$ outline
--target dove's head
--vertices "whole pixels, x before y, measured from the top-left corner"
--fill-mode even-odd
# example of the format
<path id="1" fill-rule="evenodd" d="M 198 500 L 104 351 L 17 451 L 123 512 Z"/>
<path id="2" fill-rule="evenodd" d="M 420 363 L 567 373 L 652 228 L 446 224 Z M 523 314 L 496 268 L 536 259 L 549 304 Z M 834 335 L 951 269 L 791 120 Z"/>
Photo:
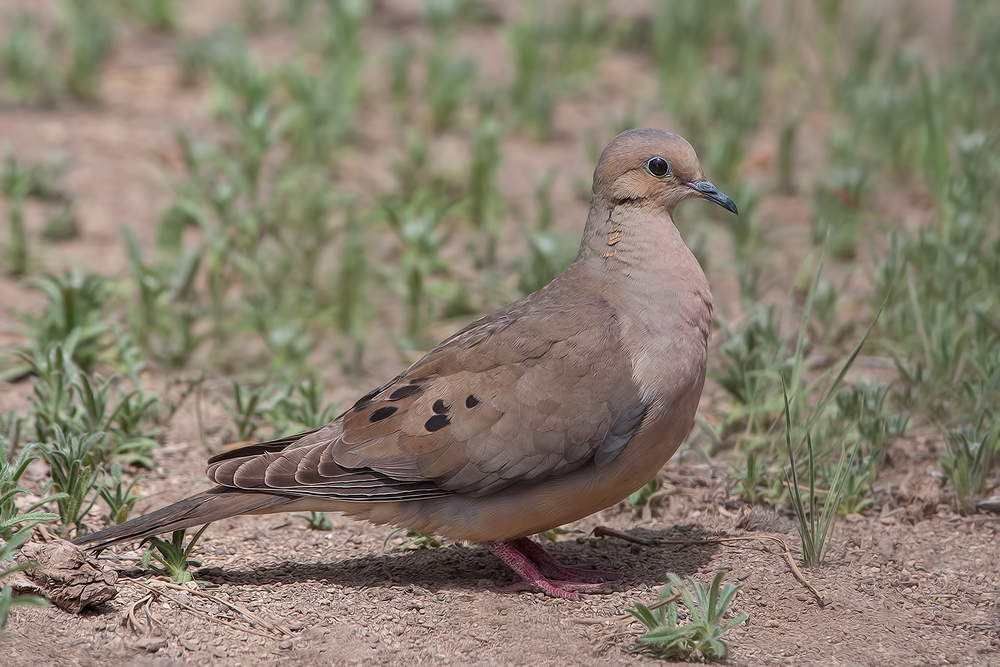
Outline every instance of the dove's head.
<path id="1" fill-rule="evenodd" d="M 621 133 L 604 149 L 594 174 L 593 197 L 603 199 L 611 206 L 630 201 L 661 207 L 671 214 L 679 202 L 694 197 L 706 199 L 738 215 L 736 204 L 706 179 L 694 149 L 686 140 L 678 135 L 651 128 L 638 128 Z"/>

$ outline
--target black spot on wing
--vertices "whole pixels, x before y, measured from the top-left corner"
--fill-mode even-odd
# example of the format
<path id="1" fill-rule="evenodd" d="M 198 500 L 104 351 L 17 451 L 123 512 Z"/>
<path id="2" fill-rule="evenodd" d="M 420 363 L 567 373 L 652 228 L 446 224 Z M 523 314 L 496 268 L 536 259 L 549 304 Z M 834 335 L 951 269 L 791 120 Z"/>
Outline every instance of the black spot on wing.
<path id="1" fill-rule="evenodd" d="M 389 399 L 393 401 L 402 399 L 410 396 L 420 391 L 421 387 L 418 385 L 409 384 L 398 388 L 390 394 Z"/>
<path id="2" fill-rule="evenodd" d="M 393 414 L 398 410 L 397 406 L 384 406 L 375 410 L 369 417 L 369 422 L 374 423 L 387 418 Z"/>
<path id="3" fill-rule="evenodd" d="M 433 412 L 438 415 L 442 415 L 447 413 L 450 407 L 444 403 L 443 399 L 437 399 L 432 407 Z"/>
<path id="4" fill-rule="evenodd" d="M 465 404 L 468 409 L 471 409 L 480 404 L 482 402 L 473 394 L 471 394 L 466 397 Z"/>
<path id="5" fill-rule="evenodd" d="M 437 414 L 428 419 L 425 423 L 426 430 L 430 432 L 434 432 L 439 430 L 450 424 L 450 419 L 447 415 Z"/>
<path id="6" fill-rule="evenodd" d="M 379 387 L 369 392 L 359 399 L 354 405 L 352 409 L 355 412 L 360 412 L 372 405 L 371 400 L 382 391 L 383 387 Z"/>

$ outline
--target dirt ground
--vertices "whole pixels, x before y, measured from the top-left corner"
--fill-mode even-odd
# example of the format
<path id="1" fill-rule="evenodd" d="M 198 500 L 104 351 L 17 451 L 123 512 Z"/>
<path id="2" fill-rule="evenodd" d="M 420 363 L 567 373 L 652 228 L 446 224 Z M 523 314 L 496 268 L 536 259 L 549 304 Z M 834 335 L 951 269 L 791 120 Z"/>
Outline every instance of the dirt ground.
<path id="1" fill-rule="evenodd" d="M 748 614 L 748 622 L 728 633 L 729 664 L 996 665 L 1000 652 L 997 636 L 1000 559 L 996 518 L 951 515 L 936 480 L 924 476 L 937 456 L 918 438 L 892 445 L 890 467 L 883 475 L 881 512 L 869 517 L 853 517 L 838 524 L 826 566 L 803 574 L 823 598 L 823 607 L 793 575 L 775 543 L 767 539 L 704 545 L 643 545 L 590 536 L 596 526 L 612 527 L 654 543 L 728 536 L 782 535 L 795 544 L 793 522 L 774 514 L 744 519 L 745 509 L 726 501 L 730 480 L 723 470 L 689 453 L 672 461 L 665 470 L 667 494 L 651 520 L 636 519 L 628 507 L 615 507 L 577 523 L 550 550 L 565 562 L 587 562 L 625 574 L 610 593 L 575 602 L 495 590 L 513 579 L 511 573 L 482 546 L 447 543 L 440 548 L 398 552 L 399 537 L 384 545 L 387 529 L 337 518 L 331 531 L 308 530 L 303 520 L 284 515 L 233 519 L 213 524 L 198 547 L 202 567 L 194 573 L 213 600 L 171 590 L 134 612 L 149 631 L 136 633 L 127 623 L 130 607 L 146 598 L 150 581 L 137 568 L 138 552 L 113 548 L 101 561 L 120 570 L 118 599 L 73 617 L 57 609 L 18 609 L 13 615 L 0 664 L 28 665 L 317 664 L 406 664 L 561 665 L 658 663 L 628 651 L 633 639 L 612 619 L 637 602 L 652 603 L 668 571 L 707 582 L 714 571 L 727 570 L 727 580 L 745 584 L 733 611 Z M 194 434 L 173 433 L 144 488 L 157 490 L 140 503 L 144 511 L 190 494 L 204 458 Z M 232 603 L 283 626 L 291 635 L 264 637 L 222 625 L 226 621 L 248 627 Z M 930 489 L 911 491 L 924 479 L 933 480 Z M 210 620 L 180 606 L 201 610 Z"/>
<path id="2" fill-rule="evenodd" d="M 303 520 L 284 515 L 233 519 L 213 524 L 198 547 L 200 593 L 158 589 L 150 596 L 150 579 L 138 569 L 139 553 L 124 547 L 104 552 L 101 563 L 120 570 L 117 599 L 76 616 L 54 609 L 15 609 L 0 648 L 0 665 L 347 664 L 559 665 L 659 663 L 629 651 L 634 638 L 612 619 L 637 602 L 653 603 L 668 571 L 707 582 L 717 569 L 745 585 L 733 608 L 749 619 L 727 635 L 730 664 L 1000 665 L 1000 519 L 994 515 L 958 516 L 937 464 L 942 444 L 935 431 L 918 429 L 889 445 L 887 465 L 880 471 L 874 508 L 838 523 L 825 567 L 803 573 L 824 601 L 822 605 L 794 576 L 775 542 L 767 539 L 684 545 L 675 541 L 776 534 L 797 542 L 792 522 L 775 515 L 746 517 L 747 509 L 731 495 L 734 473 L 728 464 L 687 450 L 665 467 L 666 492 L 650 518 L 637 517 L 623 504 L 577 523 L 550 548 L 558 558 L 624 572 L 611 593 L 576 602 L 496 591 L 513 576 L 483 545 L 447 543 L 438 548 L 399 552 L 400 537 L 385 542 L 388 529 L 337 518 L 331 531 L 308 530 Z M 75 241 L 46 245 L 42 268 L 55 272 L 76 265 L 120 275 L 126 266 L 123 224 L 151 246 L 157 218 L 170 201 L 170 183 L 179 165 L 174 129 L 205 136 L 214 128 L 200 88 L 182 88 L 171 40 L 125 32 L 103 76 L 103 104 L 44 111 L 0 104 L 0 147 L 30 161 L 60 155 L 69 160 L 65 180 L 83 231 Z M 650 101 L 657 91 L 648 61 L 624 51 L 608 57 L 596 73 L 599 83 L 559 104 L 554 140 L 539 146 L 522 133 L 506 139 L 498 183 L 508 198 L 527 209 L 533 205 L 534 183 L 555 167 L 560 173 L 553 194 L 558 227 L 567 232 L 581 227 L 587 205 L 573 195 L 572 180 L 589 177 L 594 163 L 586 142 L 605 142 L 609 120 L 640 108 L 639 122 L 669 129 L 672 124 Z M 202 471 L 210 449 L 220 446 L 225 417 L 210 397 L 227 386 L 221 377 L 207 383 L 200 400 L 208 442 L 200 438 L 194 399 L 189 400 L 164 432 L 154 471 L 145 476 L 137 512 L 147 512 L 208 486 Z M 782 295 L 808 246 L 808 201 L 804 196 L 768 196 L 759 209 L 780 242 L 774 253 L 788 258 L 786 274 L 768 278 Z M 328 398 L 347 404 L 404 367 L 393 350 L 373 350 L 362 377 L 345 377 L 332 362 L 325 379 Z M 481 77 L 508 78 L 505 38 L 480 27 L 457 42 L 480 62 Z M 39 295 L 4 276 L 0 280 L 0 345 L 19 342 L 13 313 L 38 307 Z M 372 101 L 371 121 L 362 128 L 364 150 L 386 159 L 402 145 L 402 134 Z M 373 16 L 372 40 L 383 43 L 416 23 L 417 3 L 385 2 Z M 203 34 L 233 13 L 236 3 L 201 4 L 184 2 L 184 31 Z M 721 260 L 710 276 L 721 313 L 737 317 L 735 287 Z M 754 142 L 748 163 L 772 173 L 777 127 L 767 127 Z M 886 203 L 908 221 L 926 215 L 926 201 L 908 198 L 903 190 Z M 0 411 L 25 407 L 29 386 L 21 383 L 0 385 Z M 611 527 L 652 542 L 643 545 L 591 534 L 596 526 Z M 283 627 L 250 633 L 241 608 Z M 721 394 L 710 383 L 702 407 L 709 414 Z M 857 284 L 858 266 L 832 268 Z M 709 238 L 710 255 L 727 243 L 722 233 Z M 28 210 L 28 226 L 38 232 L 40 211 Z M 802 147 L 805 158 L 822 150 L 820 140 Z M 805 118 L 805 133 L 824 124 L 823 118 Z M 147 628 L 137 632 L 129 623 L 130 612 Z M 506 250 L 513 257 L 522 246 L 513 241 Z M 279 35 L 269 48 L 284 49 Z"/>

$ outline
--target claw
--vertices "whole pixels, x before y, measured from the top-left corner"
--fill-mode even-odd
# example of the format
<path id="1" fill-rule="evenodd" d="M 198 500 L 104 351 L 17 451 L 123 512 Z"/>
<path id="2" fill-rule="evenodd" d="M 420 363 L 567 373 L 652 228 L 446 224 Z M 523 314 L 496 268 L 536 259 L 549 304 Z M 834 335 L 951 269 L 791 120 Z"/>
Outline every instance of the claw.
<path id="1" fill-rule="evenodd" d="M 547 551 L 527 538 L 519 538 L 508 542 L 498 541 L 488 543 L 490 550 L 520 576 L 521 580 L 500 590 L 511 592 L 529 591 L 540 592 L 553 597 L 574 600 L 580 600 L 579 593 L 607 593 L 612 591 L 601 581 L 621 578 L 621 573 L 597 570 L 590 566 L 579 565 L 575 566 L 564 565 L 551 556 Z"/>
<path id="2" fill-rule="evenodd" d="M 540 583 L 523 580 L 499 588 L 500 592 L 540 592 L 549 596 L 576 601 L 581 599 L 580 593 L 602 594 L 614 592 L 603 583 L 583 583 L 543 579 Z"/>
<path id="3" fill-rule="evenodd" d="M 620 579 L 623 575 L 619 572 L 598 570 L 592 564 L 566 565 L 558 561 L 542 547 L 528 538 L 519 538 L 511 542 L 512 546 L 535 565 L 543 576 L 570 582 L 595 582 L 608 581 Z"/>

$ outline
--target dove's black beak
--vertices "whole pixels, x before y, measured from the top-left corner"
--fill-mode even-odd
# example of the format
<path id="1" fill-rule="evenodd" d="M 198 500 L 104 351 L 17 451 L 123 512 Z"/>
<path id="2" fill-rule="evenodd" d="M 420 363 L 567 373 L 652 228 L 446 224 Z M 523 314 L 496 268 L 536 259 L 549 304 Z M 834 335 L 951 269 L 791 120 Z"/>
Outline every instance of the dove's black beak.
<path id="1" fill-rule="evenodd" d="M 715 185 L 708 181 L 693 181 L 686 184 L 696 191 L 702 198 L 715 203 L 727 210 L 738 215 L 738 210 L 736 205 L 731 198 L 720 191 Z"/>

